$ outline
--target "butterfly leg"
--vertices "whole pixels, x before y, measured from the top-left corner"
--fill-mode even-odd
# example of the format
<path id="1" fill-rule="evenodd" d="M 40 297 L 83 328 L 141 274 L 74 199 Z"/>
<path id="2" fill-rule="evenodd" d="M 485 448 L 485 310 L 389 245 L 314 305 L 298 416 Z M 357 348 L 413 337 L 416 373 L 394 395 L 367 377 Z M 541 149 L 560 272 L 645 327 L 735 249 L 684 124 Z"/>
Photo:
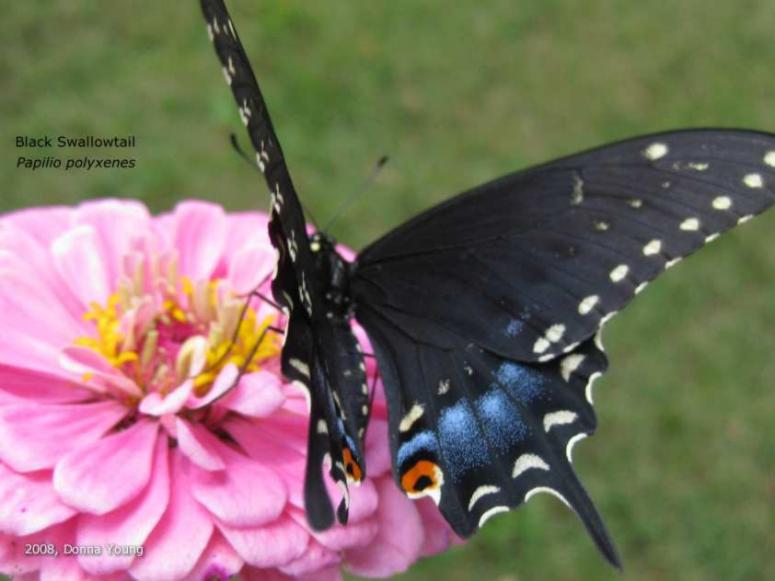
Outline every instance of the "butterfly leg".
<path id="1" fill-rule="evenodd" d="M 265 327 L 259 336 L 252 346 L 245 360 L 240 367 L 237 375 L 228 388 L 223 391 L 218 397 L 212 400 L 212 403 L 223 397 L 234 388 L 245 374 L 250 364 L 254 358 L 260 346 L 267 334 L 273 328 L 269 327 Z"/>

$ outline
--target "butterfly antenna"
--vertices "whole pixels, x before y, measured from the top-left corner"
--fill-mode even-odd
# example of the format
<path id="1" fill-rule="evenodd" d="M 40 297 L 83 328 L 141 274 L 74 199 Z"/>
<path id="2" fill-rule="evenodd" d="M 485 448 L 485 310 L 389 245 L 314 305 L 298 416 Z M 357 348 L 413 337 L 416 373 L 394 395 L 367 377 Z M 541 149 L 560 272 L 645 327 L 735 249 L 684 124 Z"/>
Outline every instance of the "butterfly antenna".
<path id="1" fill-rule="evenodd" d="M 370 174 L 359 188 L 342 201 L 323 230 L 325 232 L 329 231 L 333 225 L 345 212 L 356 199 L 370 188 L 383 168 L 389 160 L 388 156 L 383 155 L 375 164 Z"/>

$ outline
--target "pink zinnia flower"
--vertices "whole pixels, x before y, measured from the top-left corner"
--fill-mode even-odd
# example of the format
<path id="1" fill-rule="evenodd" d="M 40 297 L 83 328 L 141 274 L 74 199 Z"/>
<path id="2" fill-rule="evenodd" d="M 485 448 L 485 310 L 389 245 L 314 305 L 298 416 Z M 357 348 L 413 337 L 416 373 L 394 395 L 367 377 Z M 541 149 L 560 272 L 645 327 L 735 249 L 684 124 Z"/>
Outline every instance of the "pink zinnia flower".
<path id="1" fill-rule="evenodd" d="M 279 369 L 280 340 L 275 332 L 267 332 L 245 374 L 233 389 L 229 389 L 264 329 L 285 324 L 279 313 L 260 300 L 252 300 L 239 326 L 245 294 L 272 274 L 275 254 L 268 241 L 265 214 L 225 214 L 219 206 L 194 202 L 181 203 L 172 213 L 153 218 L 140 203 L 110 200 L 77 206 L 27 210 L 0 217 L 0 572 L 52 579 L 200 579 L 240 574 L 244 579 L 341 578 L 341 566 L 360 576 L 386 576 L 405 569 L 417 558 L 444 550 L 454 537 L 432 503 L 408 501 L 391 480 L 384 398 L 378 390 L 366 445 L 369 478 L 351 493 L 350 524 L 316 534 L 307 527 L 302 499 L 308 413 L 304 396 L 282 380 Z M 73 547 L 83 554 L 64 554 Z"/>

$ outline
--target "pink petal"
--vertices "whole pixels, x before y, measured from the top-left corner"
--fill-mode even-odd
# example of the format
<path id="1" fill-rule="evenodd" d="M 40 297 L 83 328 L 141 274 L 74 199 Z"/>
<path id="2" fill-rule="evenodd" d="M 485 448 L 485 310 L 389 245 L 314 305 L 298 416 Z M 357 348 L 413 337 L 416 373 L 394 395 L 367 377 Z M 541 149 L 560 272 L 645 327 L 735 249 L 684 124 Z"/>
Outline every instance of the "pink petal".
<path id="1" fill-rule="evenodd" d="M 9 261 L 3 260 L 3 264 L 8 263 L 14 270 L 21 271 L 25 277 L 50 290 L 58 299 L 62 306 L 74 320 L 79 320 L 82 313 L 82 307 L 59 276 L 54 267 L 50 251 L 49 244 L 43 244 L 33 237 L 34 233 L 26 231 L 4 220 L 0 225 L 0 252 L 7 253 Z"/>
<path id="2" fill-rule="evenodd" d="M 185 455 L 195 464 L 205 470 L 222 470 L 226 466 L 218 451 L 218 439 L 202 426 L 197 424 L 192 424 L 178 417 L 176 421 L 176 432 L 178 444 L 181 452 Z"/>
<path id="3" fill-rule="evenodd" d="M 26 574 L 38 570 L 41 562 L 44 558 L 24 555 L 24 541 L 17 536 L 0 533 L 0 569 L 4 574 L 9 575 L 15 580 L 22 579 L 27 579 Z"/>
<path id="4" fill-rule="evenodd" d="M 341 560 L 339 554 L 324 547 L 315 540 L 311 540 L 302 556 L 296 560 L 286 565 L 279 567 L 282 572 L 295 577 L 309 574 L 313 578 L 320 571 L 324 571 L 329 569 L 333 566 L 339 564 Z"/>
<path id="5" fill-rule="evenodd" d="M 287 426 L 279 421 L 280 417 L 276 415 L 258 424 L 241 417 L 231 418 L 222 423 L 224 428 L 248 454 L 252 459 L 263 465 L 271 465 L 276 474 L 282 478 L 288 492 L 288 502 L 297 507 L 303 507 L 303 485 L 306 462 L 306 429 L 302 427 L 296 430 L 292 427 L 282 430 L 278 430 L 279 434 L 269 429 L 277 424 L 281 427 Z"/>
<path id="6" fill-rule="evenodd" d="M 24 474 L 18 474 L 0 463 L 0 531 L 21 536 L 31 534 L 63 521 L 77 513 L 74 509 L 62 503 L 53 488 L 51 481 L 51 471 L 47 470 Z"/>
<path id="7" fill-rule="evenodd" d="M 142 558 L 136 559 L 129 571 L 132 576 L 147 581 L 163 581 L 186 578 L 197 563 L 208 544 L 214 528 L 211 517 L 191 495 L 190 465 L 182 455 L 173 453 L 170 487 L 171 494 L 167 510 L 144 544 L 144 554 Z"/>
<path id="8" fill-rule="evenodd" d="M 71 291 L 87 309 L 93 301 L 103 305 L 108 297 L 111 288 L 105 261 L 100 242 L 94 229 L 89 226 L 78 226 L 63 234 L 53 242 L 52 249 L 54 264 L 61 277 L 66 283 Z"/>
<path id="9" fill-rule="evenodd" d="M 282 389 L 282 383 L 277 375 L 263 370 L 243 376 L 238 386 L 225 396 L 219 403 L 227 408 L 243 415 L 262 418 L 272 414 L 286 401 Z"/>
<path id="10" fill-rule="evenodd" d="M 277 518 L 282 512 L 287 499 L 287 493 L 284 483 L 274 472 L 240 453 L 235 452 L 218 441 L 217 450 L 228 466 L 224 471 L 209 472 L 192 465 L 192 495 L 224 524 L 240 527 L 256 526 L 265 524 Z"/>
<path id="11" fill-rule="evenodd" d="M 71 375 L 62 370 L 59 364 L 60 352 L 60 347 L 52 344 L 47 340 L 38 339 L 33 337 L 22 329 L 17 329 L 10 327 L 5 327 L 0 334 L 0 362 L 18 368 L 43 372 L 67 377 Z"/>
<path id="12" fill-rule="evenodd" d="M 373 478 L 390 472 L 392 464 L 389 446 L 388 431 L 388 426 L 387 422 L 372 417 L 367 428 L 366 441 L 366 468 L 368 477 Z"/>
<path id="13" fill-rule="evenodd" d="M 346 556 L 349 570 L 357 575 L 370 576 L 388 576 L 404 571 L 419 557 L 424 538 L 423 526 L 418 513 L 412 502 L 403 495 L 393 481 L 388 476 L 375 481 L 380 497 L 380 503 L 378 511 L 379 525 L 379 532 L 370 545 L 348 551 Z"/>
<path id="14" fill-rule="evenodd" d="M 305 552 L 309 538 L 308 532 L 287 515 L 282 515 L 279 519 L 260 527 L 241 528 L 231 527 L 222 523 L 218 523 L 218 527 L 230 544 L 246 562 L 256 567 L 269 568 L 285 565 L 301 557 Z"/>
<path id="15" fill-rule="evenodd" d="M 91 397 L 93 393 L 83 386 L 58 376 L 37 371 L 18 368 L 4 364 L 0 364 L 0 390 L 18 397 L 42 403 L 61 403 L 76 402 Z"/>
<path id="16" fill-rule="evenodd" d="M 65 559 L 62 555 L 62 549 L 65 542 L 71 542 L 74 518 L 63 523 L 52 526 L 30 535 L 20 536 L 0 534 L 0 571 L 7 574 L 12 572 L 14 579 L 22 578 L 23 574 L 39 570 L 52 564 L 58 565 Z M 24 555 L 26 544 L 52 544 L 59 549 L 59 557 Z M 40 579 L 39 575 L 35 575 L 34 579 Z"/>
<path id="17" fill-rule="evenodd" d="M 122 272 L 122 260 L 125 255 L 132 247 L 133 240 L 149 236 L 150 232 L 150 216 L 146 207 L 139 202 L 128 200 L 108 199 L 104 200 L 85 202 L 79 206 L 74 216 L 75 224 L 90 226 L 95 232 L 105 260 L 105 268 L 110 286 L 114 288 Z"/>
<path id="18" fill-rule="evenodd" d="M 224 212 L 220 206 L 203 202 L 190 201 L 179 204 L 174 211 L 175 224 L 174 245 L 178 250 L 180 262 L 180 273 L 189 277 L 193 280 L 208 280 L 220 262 L 224 247 L 227 230 L 227 223 Z"/>
<path id="19" fill-rule="evenodd" d="M 239 374 L 239 368 L 234 364 L 229 363 L 219 373 L 208 392 L 202 397 L 191 395 L 188 399 L 187 406 L 192 409 L 198 409 L 207 405 L 224 395 L 228 391 L 234 389 L 234 383 Z"/>
<path id="20" fill-rule="evenodd" d="M 121 404 L 111 401 L 90 404 L 14 405 L 0 408 L 0 442 L 13 443 L 13 445 L 0 446 L 0 459 L 14 470 L 24 472 L 53 467 L 60 458 L 72 450 L 92 443 L 117 423 L 127 414 L 128 410 Z"/>
<path id="21" fill-rule="evenodd" d="M 69 344 L 76 338 L 86 334 L 89 328 L 83 321 L 76 318 L 63 306 L 58 295 L 50 288 L 44 285 L 37 275 L 28 268 L 17 268 L 8 263 L 18 261 L 21 257 L 13 257 L 9 260 L 4 254 L 0 254 L 0 312 L 0 326 L 4 329 L 13 329 L 22 330 L 31 337 L 57 347 Z"/>
<path id="22" fill-rule="evenodd" d="M 378 532 L 379 525 L 375 518 L 357 523 L 348 521 L 347 525 L 336 524 L 326 531 L 318 532 L 313 532 L 314 538 L 323 546 L 333 551 L 341 551 L 352 548 L 368 545 L 376 536 Z M 306 518 L 303 513 L 299 512 L 297 518 L 302 519 L 306 523 Z"/>
<path id="23" fill-rule="evenodd" d="M 163 397 L 157 392 L 152 392 L 142 399 L 138 408 L 141 413 L 156 416 L 161 416 L 167 414 L 174 414 L 181 410 L 192 392 L 193 386 L 193 380 L 187 380 L 179 386 Z"/>
<path id="24" fill-rule="evenodd" d="M 89 378 L 84 384 L 95 392 L 112 394 L 120 400 L 128 396 L 134 398 L 142 397 L 143 392 L 136 383 L 110 364 L 102 355 L 90 349 L 79 346 L 70 346 L 62 349 L 59 361 L 62 368 L 81 377 L 88 376 Z"/>
<path id="25" fill-rule="evenodd" d="M 142 546 L 151 532 L 157 524 L 167 508 L 170 495 L 170 486 L 168 448 L 168 439 L 157 437 L 154 455 L 152 475 L 145 489 L 133 499 L 114 511 L 103 515 L 82 514 L 79 519 L 76 536 L 76 543 L 81 546 L 103 545 L 110 543 L 120 546 Z M 79 556 L 79 562 L 84 569 L 94 574 L 99 574 L 127 569 L 135 558 L 129 555 L 110 555 L 106 552 L 99 556 Z"/>
<path id="26" fill-rule="evenodd" d="M 440 553 L 446 550 L 453 541 L 459 542 L 460 540 L 454 533 L 449 526 L 436 505 L 430 498 L 425 498 L 414 503 L 420 515 L 425 532 L 425 538 L 421 550 L 421 556 L 428 556 Z"/>
<path id="27" fill-rule="evenodd" d="M 141 421 L 126 430 L 112 434 L 94 442 L 77 447 L 59 461 L 54 470 L 54 487 L 65 502 L 83 511 L 95 514 L 103 514 L 119 507 L 137 495 L 148 482 L 150 477 L 158 425 L 149 421 Z"/>
<path id="28" fill-rule="evenodd" d="M 231 288 L 234 292 L 244 294 L 251 292 L 274 271 L 276 254 L 265 235 L 261 243 L 256 242 L 241 247 L 231 256 L 226 276 L 231 283 Z"/>
<path id="29" fill-rule="evenodd" d="M 268 235 L 268 226 L 269 216 L 262 212 L 252 212 L 232 213 L 228 214 L 228 232 L 226 241 L 225 252 L 226 256 L 232 256 L 245 246 L 256 243 L 262 243 L 266 245 L 270 245 Z"/>
<path id="30" fill-rule="evenodd" d="M 24 209 L 2 216 L 0 223 L 9 223 L 29 233 L 44 246 L 48 247 L 53 240 L 62 232 L 72 227 L 72 217 L 74 213 L 73 208 L 62 206 L 47 206 Z"/>
<path id="31" fill-rule="evenodd" d="M 244 561 L 217 530 L 212 536 L 200 559 L 188 576 L 189 579 L 206 580 L 222 580 L 229 579 L 240 572 L 244 565 Z"/>
<path id="32" fill-rule="evenodd" d="M 313 573 L 305 575 L 296 576 L 295 581 L 341 581 L 343 577 L 341 569 L 338 565 L 324 569 L 318 570 Z"/>

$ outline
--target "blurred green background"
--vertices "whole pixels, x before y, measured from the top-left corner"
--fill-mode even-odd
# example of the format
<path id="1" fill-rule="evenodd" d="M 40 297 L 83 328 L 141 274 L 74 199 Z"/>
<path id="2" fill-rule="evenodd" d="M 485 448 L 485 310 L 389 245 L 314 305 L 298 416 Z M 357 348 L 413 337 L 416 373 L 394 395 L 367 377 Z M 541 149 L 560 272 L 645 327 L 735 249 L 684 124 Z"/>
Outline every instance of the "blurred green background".
<path id="1" fill-rule="evenodd" d="M 279 0 L 232 0 L 230 7 L 268 102 L 298 187 L 307 206 L 324 223 L 340 200 L 358 187 L 382 153 L 392 157 L 379 179 L 334 228 L 340 240 L 357 248 L 421 209 L 456 192 L 515 169 L 607 141 L 680 126 L 740 126 L 775 131 L 775 6 L 770 0 L 653 2 L 546 0 L 311 2 Z M 576 518 L 554 499 L 541 497 L 511 515 L 498 517 L 468 545 L 418 564 L 402 579 L 775 579 L 775 211 L 732 233 L 666 275 L 609 325 L 605 339 L 614 365 L 595 391 L 601 425 L 597 436 L 577 449 L 574 463 L 606 519 L 626 564 L 623 576 L 604 565 Z M 227 142 L 232 130 L 248 143 L 204 30 L 197 2 L 35 0 L 7 3 L 0 25 L 3 40 L 0 159 L 0 210 L 110 196 L 137 197 L 159 212 L 188 197 L 215 200 L 231 210 L 266 208 L 268 199 L 259 175 L 236 156 Z M 135 133 L 137 158 L 136 170 L 16 170 L 15 135 L 94 135 Z"/>

